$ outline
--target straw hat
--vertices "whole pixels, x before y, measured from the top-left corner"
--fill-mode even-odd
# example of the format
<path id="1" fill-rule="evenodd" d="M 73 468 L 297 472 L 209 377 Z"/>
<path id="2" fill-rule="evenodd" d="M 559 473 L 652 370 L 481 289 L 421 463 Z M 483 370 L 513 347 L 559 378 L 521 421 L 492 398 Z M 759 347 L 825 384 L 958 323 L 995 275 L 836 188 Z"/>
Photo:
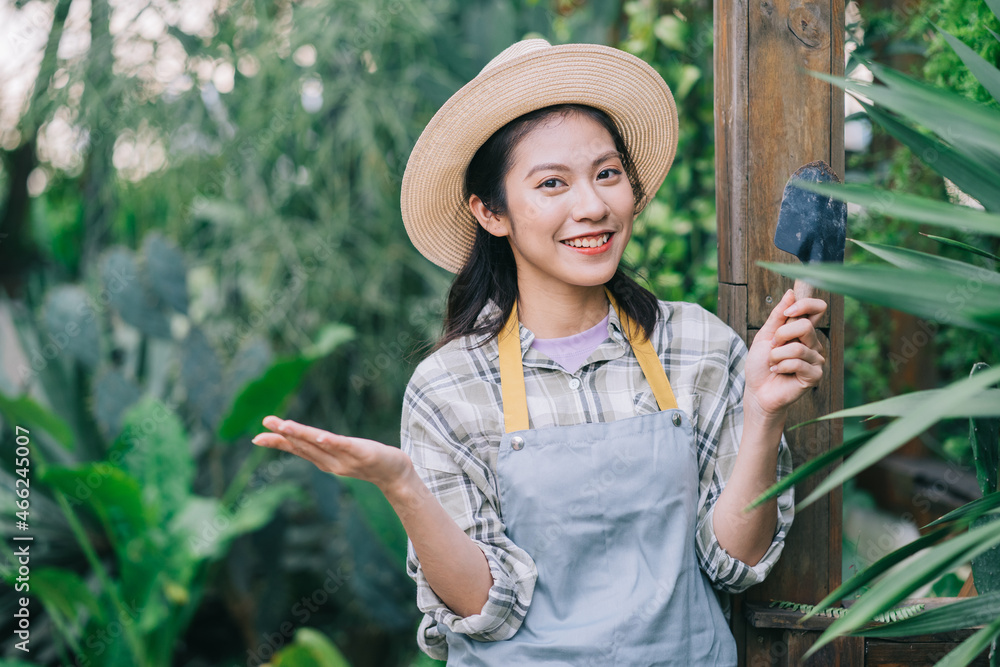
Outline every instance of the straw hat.
<path id="1" fill-rule="evenodd" d="M 615 48 L 594 44 L 569 44 L 553 46 L 543 39 L 528 39 L 513 44 L 490 61 L 477 76 L 455 93 L 429 121 L 410 154 L 402 181 L 401 209 L 404 225 L 414 246 L 434 263 L 456 274 L 464 265 L 473 245 L 477 223 L 464 196 L 464 174 L 477 149 L 496 131 L 510 121 L 530 111 L 555 104 L 572 103 L 588 105 L 603 110 L 614 120 L 631 154 L 645 196 L 638 207 L 641 211 L 659 188 L 671 165 L 676 151 L 678 124 L 676 108 L 672 93 L 660 75 L 642 59 Z"/>

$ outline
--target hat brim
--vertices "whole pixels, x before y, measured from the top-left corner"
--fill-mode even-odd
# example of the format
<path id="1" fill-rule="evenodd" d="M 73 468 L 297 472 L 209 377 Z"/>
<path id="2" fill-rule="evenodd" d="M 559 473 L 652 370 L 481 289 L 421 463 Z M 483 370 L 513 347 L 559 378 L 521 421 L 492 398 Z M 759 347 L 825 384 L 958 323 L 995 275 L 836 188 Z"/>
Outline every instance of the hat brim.
<path id="1" fill-rule="evenodd" d="M 464 197 L 464 174 L 474 154 L 491 135 L 510 121 L 530 111 L 555 104 L 574 103 L 595 107 L 607 113 L 615 122 L 630 153 L 645 194 L 636 211 L 641 211 L 658 190 L 671 166 L 676 151 L 678 128 L 676 107 L 671 91 L 661 76 L 642 59 L 615 48 L 594 44 L 565 44 L 531 51 L 484 71 L 456 92 L 431 119 L 413 148 L 404 173 L 401 190 L 401 211 L 404 225 L 413 244 L 427 259 L 455 274 L 465 265 L 475 237 L 477 223 Z"/>

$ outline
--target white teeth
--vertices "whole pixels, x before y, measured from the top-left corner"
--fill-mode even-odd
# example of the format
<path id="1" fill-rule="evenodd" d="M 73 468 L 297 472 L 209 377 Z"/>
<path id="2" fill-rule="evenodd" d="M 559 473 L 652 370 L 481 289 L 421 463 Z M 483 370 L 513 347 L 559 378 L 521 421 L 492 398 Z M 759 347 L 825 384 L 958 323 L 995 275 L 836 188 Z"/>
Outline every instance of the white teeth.
<path id="1" fill-rule="evenodd" d="M 579 248 L 592 248 L 604 245 L 608 240 L 610 236 L 609 232 L 598 237 L 580 238 L 564 241 L 562 243 Z"/>

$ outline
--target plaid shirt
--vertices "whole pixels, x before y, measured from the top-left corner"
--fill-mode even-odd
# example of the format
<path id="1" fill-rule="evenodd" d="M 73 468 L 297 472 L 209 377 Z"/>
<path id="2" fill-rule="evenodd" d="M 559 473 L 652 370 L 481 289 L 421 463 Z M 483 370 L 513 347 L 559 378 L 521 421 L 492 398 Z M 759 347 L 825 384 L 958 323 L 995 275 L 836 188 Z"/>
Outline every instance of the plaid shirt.
<path id="1" fill-rule="evenodd" d="M 404 393 L 400 447 L 410 456 L 420 477 L 458 524 L 485 553 L 494 582 L 482 612 L 463 618 L 451 611 L 431 589 L 409 542 L 406 571 L 417 582 L 417 606 L 425 614 L 418 630 L 418 644 L 430 657 L 445 660 L 448 646 L 439 624 L 483 641 L 509 639 L 521 625 L 531 600 L 537 573 L 532 557 L 506 537 L 495 468 L 504 427 L 496 337 L 481 347 L 468 349 L 486 339 L 486 335 L 456 339 L 419 363 Z M 752 567 L 730 556 L 717 542 L 712 523 L 713 508 L 735 464 L 743 426 L 744 366 L 747 348 L 742 339 L 719 318 L 694 303 L 660 301 L 660 318 L 651 338 L 679 403 L 694 425 L 700 474 L 696 543 L 697 559 L 716 591 L 726 616 L 730 615 L 729 593 L 736 593 L 764 580 L 777 561 L 793 518 L 793 489 L 778 496 L 777 524 L 772 543 L 760 561 Z M 520 325 L 522 357 L 531 428 L 615 421 L 660 410 L 621 328 L 616 312 L 609 306 L 608 338 L 598 346 L 578 372 L 571 374 L 531 346 L 534 334 Z M 778 480 L 792 472 L 791 453 L 782 435 L 776 472 Z M 498 309 L 491 301 L 479 315 L 479 321 L 496 315 Z"/>

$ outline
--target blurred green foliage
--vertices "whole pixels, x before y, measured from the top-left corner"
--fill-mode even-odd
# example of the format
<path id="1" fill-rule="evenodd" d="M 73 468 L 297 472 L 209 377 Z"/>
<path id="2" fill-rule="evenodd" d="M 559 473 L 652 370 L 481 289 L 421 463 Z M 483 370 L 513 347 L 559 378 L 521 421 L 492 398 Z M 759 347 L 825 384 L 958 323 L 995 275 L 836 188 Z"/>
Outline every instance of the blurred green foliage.
<path id="1" fill-rule="evenodd" d="M 182 642 L 156 649 L 182 659 L 228 664 L 286 660 L 323 650 L 301 626 L 321 630 L 353 665 L 430 664 L 416 654 L 414 590 L 403 569 L 404 543 L 398 521 L 376 489 L 265 455 L 250 444 L 248 425 L 267 411 L 332 430 L 398 443 L 401 393 L 423 350 L 439 335 L 444 298 L 451 276 L 424 260 L 408 242 L 399 215 L 399 186 L 409 151 L 424 125 L 447 98 L 502 49 L 521 38 L 541 34 L 553 43 L 595 42 L 619 45 L 646 58 L 670 82 L 681 112 L 681 137 L 673 170 L 641 221 L 628 256 L 660 297 L 715 304 L 711 58 L 711 4 L 704 2 L 541 1 L 347 0 L 317 4 L 246 2 L 208 12 L 201 21 L 158 3 L 132 9 L 94 0 L 87 23 L 67 24 L 71 0 L 59 0 L 36 84 L 17 127 L 3 129 L 2 207 L 4 284 L 23 302 L 22 329 L 40 332 L 25 345 L 30 356 L 42 345 L 48 311 L 72 290 L 97 290 L 114 270 L 148 269 L 151 290 L 170 284 L 146 255 L 130 255 L 159 233 L 187 255 L 182 291 L 127 294 L 99 312 L 86 336 L 72 337 L 77 350 L 60 354 L 65 383 L 8 377 L 2 388 L 12 397 L 25 391 L 49 404 L 85 447 L 59 463 L 98 466 L 114 455 L 113 431 L 128 406 L 142 397 L 168 400 L 179 393 L 190 401 L 179 426 L 191 434 L 192 491 L 225 504 L 244 485 L 293 483 L 305 493 L 305 506 L 281 506 L 267 525 L 216 554 L 201 597 L 192 597 Z M 63 33 L 76 30 L 90 45 L 68 58 L 55 53 Z M 43 659 L 54 661 L 83 629 L 63 624 L 64 645 L 50 638 Z M 151 460 L 141 473 L 179 483 L 175 462 Z M 99 525 L 86 525 L 98 561 L 115 562 Z M 92 578 L 95 567 L 74 547 L 64 564 Z M 25 414 L 24 401 L 3 403 L 5 429 Z M 181 298 L 185 307 L 170 315 L 151 305 Z M 298 386 L 293 401 L 261 406 Z M 222 369 L 241 368 L 255 358 L 255 367 L 222 379 Z M 180 485 L 161 492 L 183 497 Z"/>
<path id="2" fill-rule="evenodd" d="M 859 3 L 861 21 L 848 44 L 856 46 L 848 66 L 849 72 L 861 60 L 879 60 L 930 84 L 947 88 L 1000 111 L 1000 106 L 968 70 L 934 25 L 958 37 L 990 63 L 1000 64 L 1000 43 L 991 32 L 1000 33 L 1000 23 L 982 0 L 922 1 L 885 9 Z M 917 320 L 912 330 L 898 330 L 898 321 L 882 308 L 845 298 L 847 345 L 845 351 L 845 404 L 850 407 L 886 397 L 895 392 L 934 386 L 939 379 L 964 375 L 975 362 L 992 357 L 996 342 L 989 335 L 946 326 L 928 335 L 929 328 L 925 320 Z M 955 199 L 942 177 L 933 170 L 928 161 L 892 139 L 877 123 L 873 128 L 874 138 L 869 151 L 847 155 L 847 181 L 876 184 L 894 192 L 905 192 L 938 199 Z M 905 246 L 952 259 L 967 259 L 964 251 L 912 233 L 912 225 L 870 210 L 850 220 L 849 236 L 861 241 Z M 972 461 L 968 446 L 945 447 L 950 438 L 964 443 L 967 437 L 960 423 L 941 424 L 923 437 L 925 444 L 941 455 L 966 465 Z M 960 233 L 955 238 L 995 254 L 1000 253 L 1000 240 Z M 846 262 L 859 261 L 866 253 L 848 243 Z M 916 363 L 917 386 L 907 383 L 907 365 Z M 926 233 L 940 233 L 928 228 Z"/>
<path id="3" fill-rule="evenodd" d="M 113 248 L 139 251 L 157 232 L 186 255 L 186 307 L 180 322 L 200 334 L 164 345 L 156 333 L 179 318 L 101 312 L 95 345 L 82 345 L 78 355 L 65 355 L 66 385 L 41 387 L 16 381 L 1 387 L 10 397 L 25 391 L 51 400 L 53 412 L 73 427 L 83 450 L 57 461 L 74 465 L 101 462 L 113 451 L 107 429 L 131 400 L 80 402 L 100 385 L 134 398 L 191 395 L 191 406 L 179 415 L 192 445 L 192 493 L 222 500 L 243 483 L 293 481 L 307 494 L 306 506 L 282 508 L 261 530 L 237 539 L 207 577 L 204 595 L 175 658 L 233 665 L 320 648 L 285 628 L 314 627 L 331 639 L 352 665 L 430 664 L 416 653 L 414 592 L 404 570 L 399 521 L 370 487 L 264 456 L 249 443 L 248 431 L 219 421 L 230 404 L 245 424 L 261 415 L 260 396 L 299 387 L 280 415 L 327 429 L 397 443 L 402 391 L 423 351 L 438 335 L 450 275 L 419 256 L 405 235 L 399 213 L 399 184 L 411 147 L 434 112 L 497 53 L 517 39 L 539 35 L 554 43 L 595 42 L 615 45 L 646 59 L 671 85 L 681 118 L 677 154 L 668 178 L 639 220 L 626 256 L 660 298 L 697 302 L 714 311 L 717 297 L 712 66 L 712 4 L 704 0 L 517 0 L 501 3 L 484 0 L 337 0 L 327 3 L 243 2 L 207 12 L 201 22 L 165 1 L 127 8 L 96 0 L 82 29 L 88 48 L 64 59 L 56 51 L 72 0 L 59 0 L 39 75 L 17 128 L 2 128 L 0 183 L 0 265 L 7 290 L 18 292 L 29 320 L 39 323 L 62 288 L 99 285 L 104 254 Z M 848 401 L 862 402 L 887 389 L 890 324 L 880 314 L 849 300 Z M 875 170 L 903 189 L 942 191 L 940 180 L 914 174 L 912 160 L 891 152 L 855 166 Z M 983 338 L 939 332 L 943 375 L 982 355 Z M 949 0 L 937 20 L 970 44 L 978 38 L 956 25 L 981 8 L 965 0 Z M 947 50 L 931 46 L 927 76 L 959 76 Z M 894 224 L 874 221 L 856 234 L 862 240 L 893 241 Z M 213 369 L 237 368 L 255 359 L 258 364 L 227 379 L 222 401 Z M 907 15 L 888 31 L 898 44 L 917 18 Z M 5 429 L 12 423 L 18 404 L 4 403 Z M 922 53 L 926 25 L 909 38 Z M 98 556 L 111 558 L 111 545 L 96 543 Z M 339 342 L 317 355 L 314 341 Z M 91 567 L 74 548 L 78 572 Z M 245 386 L 242 405 L 232 392 Z"/>

